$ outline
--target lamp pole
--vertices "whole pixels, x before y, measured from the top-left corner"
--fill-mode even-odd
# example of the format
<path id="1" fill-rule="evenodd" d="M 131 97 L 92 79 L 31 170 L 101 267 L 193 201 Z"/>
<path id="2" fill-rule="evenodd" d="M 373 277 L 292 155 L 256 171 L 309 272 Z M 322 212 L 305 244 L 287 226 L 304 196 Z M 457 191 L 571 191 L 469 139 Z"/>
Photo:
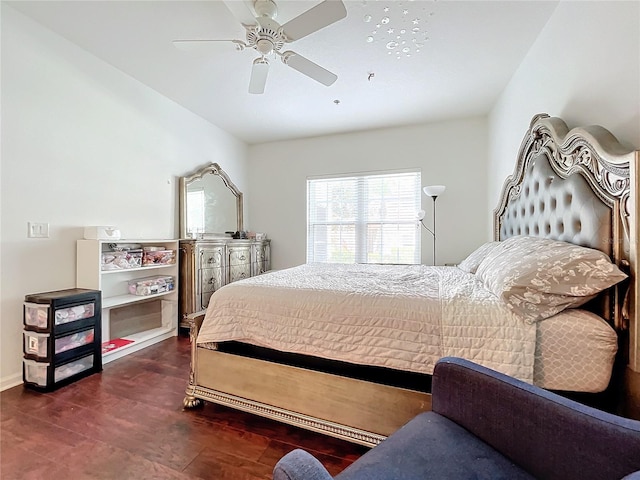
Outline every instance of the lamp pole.
<path id="1" fill-rule="evenodd" d="M 436 204 L 437 194 L 432 197 L 433 201 L 433 228 L 432 232 L 433 238 L 433 264 L 435 267 L 436 263 Z"/>
<path id="2" fill-rule="evenodd" d="M 447 188 L 443 185 L 432 185 L 423 187 L 423 192 L 427 195 L 431 197 L 433 201 L 433 229 L 431 230 L 425 226 L 426 229 L 429 230 L 433 237 L 433 265 L 436 266 L 436 200 L 439 195 L 443 193 Z"/>

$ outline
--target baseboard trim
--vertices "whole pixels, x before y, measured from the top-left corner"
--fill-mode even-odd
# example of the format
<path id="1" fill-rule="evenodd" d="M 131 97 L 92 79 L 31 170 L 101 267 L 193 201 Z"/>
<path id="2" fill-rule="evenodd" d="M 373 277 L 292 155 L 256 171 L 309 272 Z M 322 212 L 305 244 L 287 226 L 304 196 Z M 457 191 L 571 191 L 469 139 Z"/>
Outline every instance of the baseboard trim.
<path id="1" fill-rule="evenodd" d="M 0 379 L 0 392 L 10 388 L 14 387 L 23 383 L 22 373 L 19 373 L 1 378 Z"/>

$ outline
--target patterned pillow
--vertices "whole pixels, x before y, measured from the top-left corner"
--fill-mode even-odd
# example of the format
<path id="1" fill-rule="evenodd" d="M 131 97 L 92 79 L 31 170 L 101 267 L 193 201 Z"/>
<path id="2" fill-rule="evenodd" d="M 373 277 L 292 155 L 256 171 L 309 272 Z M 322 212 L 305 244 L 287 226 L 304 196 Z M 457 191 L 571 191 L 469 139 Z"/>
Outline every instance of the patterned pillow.
<path id="1" fill-rule="evenodd" d="M 484 244 L 479 247 L 461 262 L 457 266 L 462 270 L 469 273 L 475 274 L 480 264 L 491 251 L 501 243 L 493 240 L 493 242 L 488 242 Z"/>
<path id="2" fill-rule="evenodd" d="M 597 250 L 555 240 L 534 237 L 518 236 L 503 241 L 488 254 L 478 267 L 476 275 L 483 283 L 487 289 L 503 300 L 510 309 L 530 323 L 547 318 L 567 308 L 582 305 L 597 293 L 614 285 L 627 277 L 609 258 L 606 254 Z"/>

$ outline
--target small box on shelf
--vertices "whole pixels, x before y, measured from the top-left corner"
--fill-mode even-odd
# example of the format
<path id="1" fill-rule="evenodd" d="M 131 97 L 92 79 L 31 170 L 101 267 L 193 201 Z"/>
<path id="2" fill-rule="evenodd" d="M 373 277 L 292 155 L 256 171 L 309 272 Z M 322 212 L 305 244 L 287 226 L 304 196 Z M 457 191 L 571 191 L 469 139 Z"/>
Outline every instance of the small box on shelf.
<path id="1" fill-rule="evenodd" d="M 101 269 L 104 271 L 123 270 L 136 268 L 140 268 L 142 265 L 143 257 L 143 253 L 142 249 L 132 249 L 130 250 L 125 250 L 103 251 L 101 257 Z"/>
<path id="2" fill-rule="evenodd" d="M 144 277 L 131 280 L 128 283 L 129 294 L 140 296 L 156 295 L 174 290 L 174 278 L 170 276 L 157 275 L 159 276 Z"/>
<path id="3" fill-rule="evenodd" d="M 176 260 L 176 254 L 175 250 L 169 250 L 165 249 L 157 250 L 149 250 L 150 247 L 145 247 L 143 253 L 142 266 L 164 265 L 168 265 L 175 264 Z"/>

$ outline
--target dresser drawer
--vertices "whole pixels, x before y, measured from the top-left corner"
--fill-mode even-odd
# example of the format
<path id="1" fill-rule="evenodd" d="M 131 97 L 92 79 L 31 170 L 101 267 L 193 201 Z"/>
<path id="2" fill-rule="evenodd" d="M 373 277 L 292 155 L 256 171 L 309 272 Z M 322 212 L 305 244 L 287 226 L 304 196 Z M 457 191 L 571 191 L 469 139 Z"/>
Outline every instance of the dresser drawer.
<path id="1" fill-rule="evenodd" d="M 199 268 L 206 268 L 221 267 L 223 263 L 224 247 L 213 247 L 211 248 L 204 248 L 200 250 L 199 259 Z"/>
<path id="2" fill-rule="evenodd" d="M 208 268 L 199 270 L 200 280 L 199 285 L 199 291 L 196 293 L 212 292 L 218 289 L 224 285 L 224 270 L 221 268 Z"/>
<path id="3" fill-rule="evenodd" d="M 264 248 L 255 248 L 253 261 L 257 263 L 259 263 L 265 260 L 266 258 L 266 253 Z"/>
<path id="4" fill-rule="evenodd" d="M 250 264 L 251 258 L 251 252 L 250 247 L 233 247 L 229 249 L 229 265 L 232 266 L 239 265 Z"/>
<path id="5" fill-rule="evenodd" d="M 232 282 L 246 278 L 249 278 L 251 275 L 251 263 L 239 265 L 232 265 L 229 270 L 229 281 Z"/>

